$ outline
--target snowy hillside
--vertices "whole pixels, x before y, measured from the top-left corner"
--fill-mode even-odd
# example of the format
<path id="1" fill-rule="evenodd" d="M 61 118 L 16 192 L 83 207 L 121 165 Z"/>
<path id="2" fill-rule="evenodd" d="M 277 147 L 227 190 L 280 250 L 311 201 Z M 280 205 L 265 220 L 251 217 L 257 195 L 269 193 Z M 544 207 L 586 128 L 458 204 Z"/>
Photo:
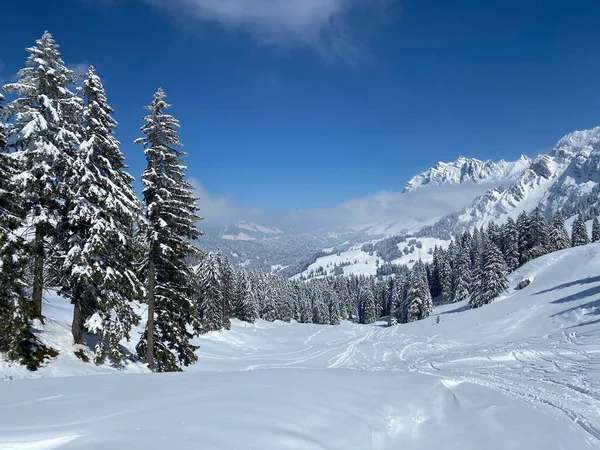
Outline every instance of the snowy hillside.
<path id="1" fill-rule="evenodd" d="M 9 381 L 0 383 L 0 449 L 116 448 L 294 449 L 398 449 L 420 450 L 457 449 L 572 450 L 600 448 L 600 251 L 600 245 L 594 244 L 547 255 L 531 262 L 511 275 L 509 292 L 489 306 L 469 311 L 463 303 L 448 305 L 435 311 L 439 318 L 389 328 L 345 323 L 339 326 L 325 326 L 259 322 L 253 325 L 235 321 L 232 331 L 212 333 L 198 340 L 199 363 L 183 374 L 138 374 Z M 73 359 L 52 363 L 35 376 L 48 377 L 101 373 L 93 365 Z M 520 292 L 513 289 L 525 277 L 532 283 Z M 64 304 L 61 310 L 50 310 L 60 318 L 69 314 Z M 53 365 L 60 365 L 60 370 L 48 370 Z M 11 371 L 4 364 L 0 372 Z"/>
<path id="2" fill-rule="evenodd" d="M 440 162 L 435 166 L 428 170 L 412 178 L 405 187 L 404 192 L 410 192 L 426 186 L 433 186 L 448 185 L 470 183 L 490 183 L 511 180 L 518 178 L 522 173 L 530 167 L 532 161 L 526 156 L 521 156 L 517 161 L 509 162 L 502 160 L 498 162 L 488 161 L 483 161 L 473 158 L 459 157 L 456 161 L 448 163 Z"/>
<path id="3" fill-rule="evenodd" d="M 387 262 L 399 265 L 405 265 L 412 267 L 416 261 L 431 262 L 433 258 L 433 250 L 435 246 L 447 248 L 450 241 L 433 238 L 422 238 L 416 239 L 408 238 L 394 240 L 397 257 L 391 257 L 378 251 L 378 246 L 387 240 L 375 240 L 354 246 L 348 250 L 329 254 L 318 258 L 303 271 L 297 274 L 292 278 L 302 278 L 306 279 L 321 278 L 325 276 L 338 275 L 348 276 L 353 275 L 363 275 L 367 276 L 376 275 L 378 267 Z"/>

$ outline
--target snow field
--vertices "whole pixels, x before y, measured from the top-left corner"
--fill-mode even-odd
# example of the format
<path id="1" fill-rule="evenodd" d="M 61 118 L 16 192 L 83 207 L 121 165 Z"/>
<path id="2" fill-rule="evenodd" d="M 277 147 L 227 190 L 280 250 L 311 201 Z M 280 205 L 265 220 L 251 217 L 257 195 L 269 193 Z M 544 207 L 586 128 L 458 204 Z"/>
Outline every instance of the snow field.
<path id="1" fill-rule="evenodd" d="M 149 448 L 244 449 L 462 449 L 558 449 L 571 450 L 600 448 L 600 245 L 594 244 L 550 254 L 531 262 L 510 275 L 510 291 L 489 306 L 470 311 L 464 302 L 437 308 L 434 316 L 420 322 L 388 328 L 379 323 L 367 327 L 346 322 L 337 327 L 313 325 L 258 322 L 250 325 L 234 320 L 232 331 L 212 333 L 197 339 L 199 362 L 181 374 L 122 374 L 92 377 L 71 375 L 114 373 L 114 369 L 84 364 L 66 352 L 32 377 L 69 377 L 0 382 L 0 449 Z M 70 317 L 68 307 L 53 299 L 56 324 Z M 56 344 L 68 347 L 68 340 L 54 327 Z M 0 373 L 21 377 L 16 369 L 0 365 Z M 515 292 L 514 287 L 525 277 L 532 281 L 527 288 Z M 134 363 L 125 372 L 146 370 Z"/>

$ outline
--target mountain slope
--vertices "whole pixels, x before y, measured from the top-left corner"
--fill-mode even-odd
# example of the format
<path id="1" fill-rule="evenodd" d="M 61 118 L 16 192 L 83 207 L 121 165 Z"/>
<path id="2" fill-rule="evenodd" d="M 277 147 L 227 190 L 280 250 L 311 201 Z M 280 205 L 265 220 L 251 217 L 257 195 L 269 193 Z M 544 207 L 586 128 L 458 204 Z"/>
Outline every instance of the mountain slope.
<path id="1" fill-rule="evenodd" d="M 599 187 L 600 179 L 600 126 L 594 129 L 573 132 L 563 137 L 548 155 L 540 155 L 514 180 L 509 180 L 505 185 L 491 190 L 474 200 L 471 205 L 459 212 L 444 218 L 434 225 L 419 231 L 418 236 L 446 236 L 477 227 L 485 226 L 492 221 L 502 223 L 509 217 L 515 218 L 523 211 L 530 212 L 538 206 L 549 217 L 566 207 L 571 207 Z"/>
<path id="2" fill-rule="evenodd" d="M 431 319 L 390 328 L 344 323 L 340 327 L 260 322 L 252 325 L 234 321 L 232 330 L 208 334 L 197 340 L 199 362 L 181 374 L 137 374 L 8 381 L 0 384 L 0 449 L 115 448 L 192 448 L 331 449 L 336 448 L 390 450 L 400 448 L 412 450 L 456 449 L 573 450 L 600 448 L 600 301 L 600 245 L 594 244 L 547 255 L 529 263 L 510 276 L 511 290 L 489 306 L 470 311 L 463 302 L 436 309 L 441 322 Z M 33 376 L 65 376 L 98 372 L 93 366 L 74 359 L 58 373 L 42 371 Z M 533 282 L 524 290 L 514 291 L 515 285 L 525 276 Z"/>

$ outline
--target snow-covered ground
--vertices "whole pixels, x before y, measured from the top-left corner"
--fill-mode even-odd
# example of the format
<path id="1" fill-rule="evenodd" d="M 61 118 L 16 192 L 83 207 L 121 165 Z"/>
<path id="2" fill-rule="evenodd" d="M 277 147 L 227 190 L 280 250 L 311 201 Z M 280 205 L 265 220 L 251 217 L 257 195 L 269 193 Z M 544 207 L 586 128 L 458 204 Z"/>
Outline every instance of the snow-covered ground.
<path id="1" fill-rule="evenodd" d="M 232 331 L 210 334 L 198 340 L 200 362 L 182 374 L 127 374 L 15 380 L 0 383 L 0 449 L 112 448 L 285 449 L 461 449 L 558 449 L 571 450 L 600 448 L 600 245 L 596 244 L 551 254 L 529 263 L 511 276 L 511 291 L 491 305 L 471 312 L 463 302 L 436 309 L 436 316 L 420 322 L 388 328 L 345 323 L 338 327 L 260 322 L 254 325 L 235 322 Z M 109 372 L 64 355 L 34 376 L 49 377 Z M 515 284 L 527 277 L 532 283 L 522 291 L 514 291 Z M 12 369 L 0 365 L 0 374 Z M 128 372 L 142 370 L 134 364 Z"/>
<path id="2" fill-rule="evenodd" d="M 378 239 L 355 245 L 349 250 L 317 258 L 314 263 L 310 264 L 307 269 L 292 278 L 298 279 L 303 276 L 308 279 L 316 279 L 334 275 L 335 266 L 342 266 L 343 276 L 357 275 L 374 276 L 377 272 L 377 268 L 385 263 L 384 259 L 375 252 L 366 252 L 361 249 L 366 244 L 375 244 L 382 239 Z M 407 249 L 407 253 L 399 258 L 394 259 L 391 263 L 399 265 L 406 265 L 411 268 L 419 259 L 426 263 L 433 261 L 433 250 L 436 245 L 445 249 L 450 245 L 450 240 L 427 238 L 408 238 L 396 245 L 400 251 Z M 420 243 L 420 247 L 409 243 L 416 240 Z M 324 272 L 319 272 L 321 267 Z"/>

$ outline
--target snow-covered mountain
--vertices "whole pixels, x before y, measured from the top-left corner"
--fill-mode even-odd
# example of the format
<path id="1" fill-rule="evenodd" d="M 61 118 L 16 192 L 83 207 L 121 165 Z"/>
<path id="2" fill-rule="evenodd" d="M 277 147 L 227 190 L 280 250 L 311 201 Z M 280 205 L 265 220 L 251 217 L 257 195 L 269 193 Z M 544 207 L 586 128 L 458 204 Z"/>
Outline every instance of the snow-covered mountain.
<path id="1" fill-rule="evenodd" d="M 263 270 L 275 270 L 284 276 L 317 274 L 321 267 L 329 273 L 375 273 L 379 264 L 386 262 L 409 263 L 417 257 L 417 252 L 404 253 L 404 249 L 410 237 L 415 237 L 422 241 L 425 260 L 431 250 L 427 246 L 428 238 L 437 245 L 457 232 L 483 226 L 492 221 L 502 223 L 509 217 L 515 218 L 523 211 L 529 212 L 539 206 L 548 217 L 560 210 L 568 217 L 597 202 L 600 191 L 600 128 L 573 132 L 565 136 L 546 154 L 542 154 L 533 159 L 523 156 L 512 162 L 502 160 L 497 162 L 461 157 L 454 162 L 440 163 L 410 180 L 403 192 L 383 193 L 370 197 L 374 212 L 384 206 L 393 212 L 384 219 L 373 213 L 374 223 L 350 224 L 334 227 L 296 230 L 252 221 L 238 221 L 228 226 L 205 229 L 206 235 L 201 238 L 201 247 L 208 251 L 222 249 L 234 265 Z M 375 244 L 375 252 L 362 250 L 365 244 Z M 368 208 L 363 202 L 350 208 Z"/>
<path id="2" fill-rule="evenodd" d="M 509 162 L 502 160 L 498 162 L 489 161 L 484 161 L 473 158 L 459 157 L 455 162 L 438 162 L 435 166 L 424 172 L 412 178 L 405 187 L 404 192 L 411 192 L 426 186 L 434 186 L 473 183 L 484 184 L 516 179 L 531 166 L 531 160 L 526 156 L 521 156 L 517 161 Z"/>
<path id="3" fill-rule="evenodd" d="M 561 139 L 548 154 L 538 155 L 519 176 L 513 179 L 508 178 L 503 186 L 495 188 L 474 200 L 472 204 L 458 213 L 443 219 L 431 228 L 423 230 L 420 234 L 427 235 L 431 230 L 435 235 L 441 231 L 452 233 L 475 227 L 485 226 L 492 221 L 501 223 L 509 217 L 516 218 L 522 211 L 529 212 L 539 206 L 548 217 L 566 207 L 572 207 L 588 194 L 593 193 L 600 185 L 600 126 L 593 129 L 572 132 Z"/>

